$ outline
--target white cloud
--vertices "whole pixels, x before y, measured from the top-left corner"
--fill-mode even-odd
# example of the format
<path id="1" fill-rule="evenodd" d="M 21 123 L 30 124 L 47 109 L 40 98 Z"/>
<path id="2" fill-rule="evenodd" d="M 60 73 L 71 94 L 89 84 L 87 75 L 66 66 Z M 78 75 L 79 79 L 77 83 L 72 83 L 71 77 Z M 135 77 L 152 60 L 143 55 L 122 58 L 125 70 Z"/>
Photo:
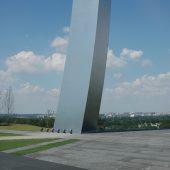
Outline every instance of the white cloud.
<path id="1" fill-rule="evenodd" d="M 53 57 L 49 57 L 44 60 L 46 70 L 64 71 L 62 70 L 64 70 L 65 61 L 66 59 L 66 55 L 59 53 L 55 53 L 51 56 Z"/>
<path id="2" fill-rule="evenodd" d="M 144 59 L 141 63 L 142 66 L 144 67 L 148 66 L 152 66 L 152 61 L 149 59 Z"/>
<path id="3" fill-rule="evenodd" d="M 60 89 L 58 88 L 52 88 L 54 89 L 50 89 L 48 92 L 50 95 L 55 96 L 59 96 L 60 92 Z"/>
<path id="4" fill-rule="evenodd" d="M 64 46 L 68 44 L 68 38 L 66 37 L 62 38 L 64 37 L 58 37 L 54 39 L 51 44 L 52 47 L 57 47 Z"/>
<path id="5" fill-rule="evenodd" d="M 134 61 L 141 58 L 143 54 L 143 51 L 139 50 L 139 51 L 126 48 L 124 48 L 120 54 L 120 56 L 118 57 L 114 54 L 113 50 L 109 49 L 108 48 L 107 61 L 107 67 L 112 67 L 121 68 L 125 67 L 128 64 L 129 60 L 130 58 L 130 60 L 134 60 Z"/>
<path id="6" fill-rule="evenodd" d="M 134 96 L 132 95 L 147 96 L 155 96 L 170 95 L 170 72 L 167 73 L 161 74 L 160 74 L 156 76 L 151 76 L 145 75 L 140 78 L 137 79 L 131 82 L 124 82 L 119 84 L 112 89 L 110 89 L 110 92 L 114 94 L 121 95 L 127 95 Z M 108 92 L 108 89 L 107 90 Z"/>
<path id="7" fill-rule="evenodd" d="M 59 72 L 64 70 L 64 68 L 66 56 L 65 54 L 57 53 L 52 54 L 52 56 L 51 57 L 47 57 L 41 56 L 35 54 L 31 51 L 21 51 L 15 55 L 8 58 L 7 59 L 5 63 L 6 65 L 6 70 L 0 70 L 0 89 L 6 89 L 6 87 L 13 85 L 13 83 L 17 80 L 19 76 L 18 73 L 21 74 L 25 73 L 30 74 L 42 74 L 53 71 L 55 72 Z"/>
<path id="8" fill-rule="evenodd" d="M 64 53 L 68 52 L 67 51 L 69 40 L 69 38 L 67 34 L 68 33 L 70 32 L 70 27 L 66 26 L 63 28 L 63 32 L 65 33 L 65 36 L 61 37 L 61 36 L 56 37 L 51 43 L 51 47 L 55 48 L 57 52 Z"/>
<path id="9" fill-rule="evenodd" d="M 155 75 L 154 76 L 146 75 L 140 77 L 133 81 L 123 82 L 116 85 L 111 88 L 105 88 L 102 100 L 101 110 L 101 114 L 103 112 L 126 112 L 130 111 L 143 112 L 154 112 L 156 111 L 161 112 L 165 111 L 165 112 L 169 111 L 170 101 L 170 72 L 167 72 L 167 73 Z"/>
<path id="10" fill-rule="evenodd" d="M 114 51 L 110 49 L 108 50 L 107 59 L 107 67 L 116 67 L 120 68 L 125 66 L 127 63 L 123 57 L 116 57 L 113 52 Z"/>
<path id="11" fill-rule="evenodd" d="M 24 85 L 23 83 L 18 91 L 20 94 L 34 94 L 43 93 L 45 90 L 37 85 L 33 85 L 29 83 L 24 83 Z"/>
<path id="12" fill-rule="evenodd" d="M 66 33 L 70 32 L 70 27 L 66 26 L 63 28 L 63 32 Z"/>
<path id="13" fill-rule="evenodd" d="M 27 83 L 21 84 L 19 89 L 15 91 L 17 92 L 16 93 L 24 95 L 44 95 L 44 97 L 49 96 L 54 97 L 59 96 L 60 92 L 60 89 L 59 88 L 45 89 L 41 87 L 38 85 L 34 85 L 28 82 Z"/>
<path id="14" fill-rule="evenodd" d="M 31 51 L 22 51 L 17 54 L 7 59 L 6 63 L 8 71 L 12 73 L 24 72 L 29 73 L 41 73 L 51 71 L 63 71 L 64 67 L 65 61 L 66 56 L 64 54 L 56 53 L 55 53 L 50 57 L 39 56 L 35 54 Z"/>
<path id="15" fill-rule="evenodd" d="M 57 37 L 52 41 L 51 46 L 52 47 L 54 47 L 55 48 L 57 52 L 64 53 L 68 52 L 67 51 L 69 40 L 67 36 L 63 37 Z"/>
<path id="16" fill-rule="evenodd" d="M 15 112 L 20 113 L 45 113 L 48 109 L 55 110 L 56 110 L 57 106 L 59 93 L 59 89 L 57 88 L 49 89 L 45 89 L 41 87 L 38 85 L 34 85 L 30 83 L 25 83 L 21 85 L 19 89 L 14 91 L 15 93 L 15 105 L 16 107 Z"/>
<path id="17" fill-rule="evenodd" d="M 129 48 L 124 48 L 121 53 L 120 55 L 123 57 L 127 57 L 133 60 L 135 60 L 141 58 L 142 54 L 143 56 L 143 51 L 140 50 L 136 51 L 138 50 L 127 49 Z"/>

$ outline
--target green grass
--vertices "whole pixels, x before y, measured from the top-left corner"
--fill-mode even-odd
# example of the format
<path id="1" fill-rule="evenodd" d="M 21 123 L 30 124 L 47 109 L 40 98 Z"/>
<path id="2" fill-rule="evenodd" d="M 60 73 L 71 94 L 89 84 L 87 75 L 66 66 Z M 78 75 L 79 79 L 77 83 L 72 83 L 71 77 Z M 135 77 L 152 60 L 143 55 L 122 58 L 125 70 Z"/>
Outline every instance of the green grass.
<path id="1" fill-rule="evenodd" d="M 36 144 L 40 143 L 45 142 L 56 140 L 57 139 L 17 139 L 13 140 L 0 140 L 0 151 L 9 150 L 7 149 L 12 149 L 25 146 Z"/>
<path id="2" fill-rule="evenodd" d="M 22 124 L 11 124 L 13 125 L 5 126 L 0 126 L 0 130 L 12 130 L 27 131 L 40 131 L 41 127 L 36 126 L 32 125 Z"/>
<path id="3" fill-rule="evenodd" d="M 0 137 L 9 136 L 25 136 L 21 134 L 8 133 L 0 133 Z"/>
<path id="4" fill-rule="evenodd" d="M 51 148 L 57 147 L 69 144 L 80 141 L 81 140 L 75 139 L 69 139 L 71 140 L 67 140 L 60 142 L 53 143 L 42 146 L 41 146 L 34 148 L 23 150 L 15 152 L 14 154 L 19 155 L 24 155 L 33 153 L 42 151 L 47 150 Z"/>

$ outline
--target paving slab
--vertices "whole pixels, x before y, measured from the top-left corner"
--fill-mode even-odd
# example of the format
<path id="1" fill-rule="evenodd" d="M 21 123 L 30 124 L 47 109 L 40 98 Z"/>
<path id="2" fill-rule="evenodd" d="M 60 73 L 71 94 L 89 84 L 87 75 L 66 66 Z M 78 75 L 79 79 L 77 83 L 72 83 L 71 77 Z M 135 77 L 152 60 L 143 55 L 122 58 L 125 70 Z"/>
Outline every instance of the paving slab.
<path id="1" fill-rule="evenodd" d="M 0 152 L 0 170 L 85 170 L 85 169 L 73 167 L 72 166 L 68 166 L 60 164 L 54 163 L 38 160 L 25 157 L 19 156 L 17 156 Z"/>
<path id="2" fill-rule="evenodd" d="M 73 138 L 78 138 L 82 140 L 73 144 L 67 145 L 57 148 L 53 148 L 42 152 L 26 155 L 32 158 L 54 162 L 77 167 L 86 168 L 92 170 L 170 170 L 170 130 L 159 130 L 155 131 L 149 131 L 127 132 L 105 133 L 93 134 L 73 135 Z"/>
<path id="3" fill-rule="evenodd" d="M 79 139 L 82 141 L 71 144 L 63 146 L 56 148 L 49 149 L 49 150 L 27 155 L 29 157 L 41 160 L 52 162 L 93 170 L 157 170 L 170 170 L 170 130 L 154 130 L 150 131 L 144 131 L 124 132 L 104 133 L 82 134 L 70 134 L 43 132 L 27 132 L 28 136 L 1 137 L 0 140 L 9 139 L 14 140 L 12 139 L 35 138 L 51 138 L 74 139 Z"/>

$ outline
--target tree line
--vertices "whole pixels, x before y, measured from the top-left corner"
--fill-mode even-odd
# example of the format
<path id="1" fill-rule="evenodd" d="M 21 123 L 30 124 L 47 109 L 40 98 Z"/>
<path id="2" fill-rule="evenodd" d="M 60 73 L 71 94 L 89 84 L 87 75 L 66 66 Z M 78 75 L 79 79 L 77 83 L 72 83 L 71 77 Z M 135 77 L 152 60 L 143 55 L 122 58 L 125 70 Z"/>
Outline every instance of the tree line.
<path id="1" fill-rule="evenodd" d="M 103 115 L 99 115 L 98 124 L 97 130 L 102 131 L 119 131 L 132 130 L 163 129 L 169 129 L 170 127 L 170 115 L 149 116 L 145 116 L 125 117 L 119 116 L 111 117 L 107 117 Z M 26 124 L 35 125 L 40 127 L 53 128 L 54 123 L 54 119 L 50 116 L 54 114 L 54 111 L 52 111 L 48 110 L 46 115 L 42 118 L 17 118 L 12 114 L 14 110 L 14 102 L 15 100 L 13 92 L 12 87 L 9 87 L 8 89 L 4 91 L 5 92 L 0 91 L 0 112 L 3 113 L 7 114 L 0 117 L 0 125 L 21 124 Z"/>
<path id="2" fill-rule="evenodd" d="M 169 129 L 170 127 L 170 115 L 149 116 L 145 116 L 127 117 L 122 117 L 118 116 L 112 117 L 106 117 L 102 115 L 100 115 L 98 121 L 98 130 L 107 131 L 116 131 L 133 130 L 158 129 Z"/>
<path id="3" fill-rule="evenodd" d="M 97 131 L 118 131 L 137 130 L 145 130 L 164 129 L 170 129 L 170 115 L 150 116 L 146 116 L 126 117 L 118 117 L 120 116 L 112 117 L 105 117 L 101 115 L 100 114 L 98 121 L 98 126 Z M 11 124 L 26 124 L 33 125 L 41 127 L 49 128 L 53 128 L 55 118 L 51 117 L 47 114 L 43 117 L 41 118 L 16 118 L 15 115 L 9 114 L 10 115 L 5 114 L 0 116 L 0 125 L 2 126 L 6 125 L 7 126 Z"/>
<path id="4" fill-rule="evenodd" d="M 8 126 L 12 124 L 24 124 L 33 125 L 46 128 L 53 128 L 54 122 L 54 118 L 46 116 L 45 116 L 41 118 L 16 118 L 15 115 L 2 115 L 0 118 L 0 126 Z"/>

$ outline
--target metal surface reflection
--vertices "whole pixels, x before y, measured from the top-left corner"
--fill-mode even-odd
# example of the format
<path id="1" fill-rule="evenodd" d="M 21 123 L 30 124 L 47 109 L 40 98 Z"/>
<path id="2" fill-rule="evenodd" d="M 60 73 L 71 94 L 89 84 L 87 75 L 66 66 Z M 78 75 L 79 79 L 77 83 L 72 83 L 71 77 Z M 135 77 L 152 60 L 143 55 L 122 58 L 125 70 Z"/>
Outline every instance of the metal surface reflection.
<path id="1" fill-rule="evenodd" d="M 95 130 L 99 113 L 104 80 L 105 71 L 107 55 L 108 44 L 109 30 L 110 16 L 111 4 L 111 0 L 73 0 L 73 5 L 71 22 L 70 33 L 70 38 L 67 58 L 66 61 L 59 103 L 54 128 L 62 130 L 67 130 L 71 129 L 73 133 L 81 133 L 87 131 Z"/>

